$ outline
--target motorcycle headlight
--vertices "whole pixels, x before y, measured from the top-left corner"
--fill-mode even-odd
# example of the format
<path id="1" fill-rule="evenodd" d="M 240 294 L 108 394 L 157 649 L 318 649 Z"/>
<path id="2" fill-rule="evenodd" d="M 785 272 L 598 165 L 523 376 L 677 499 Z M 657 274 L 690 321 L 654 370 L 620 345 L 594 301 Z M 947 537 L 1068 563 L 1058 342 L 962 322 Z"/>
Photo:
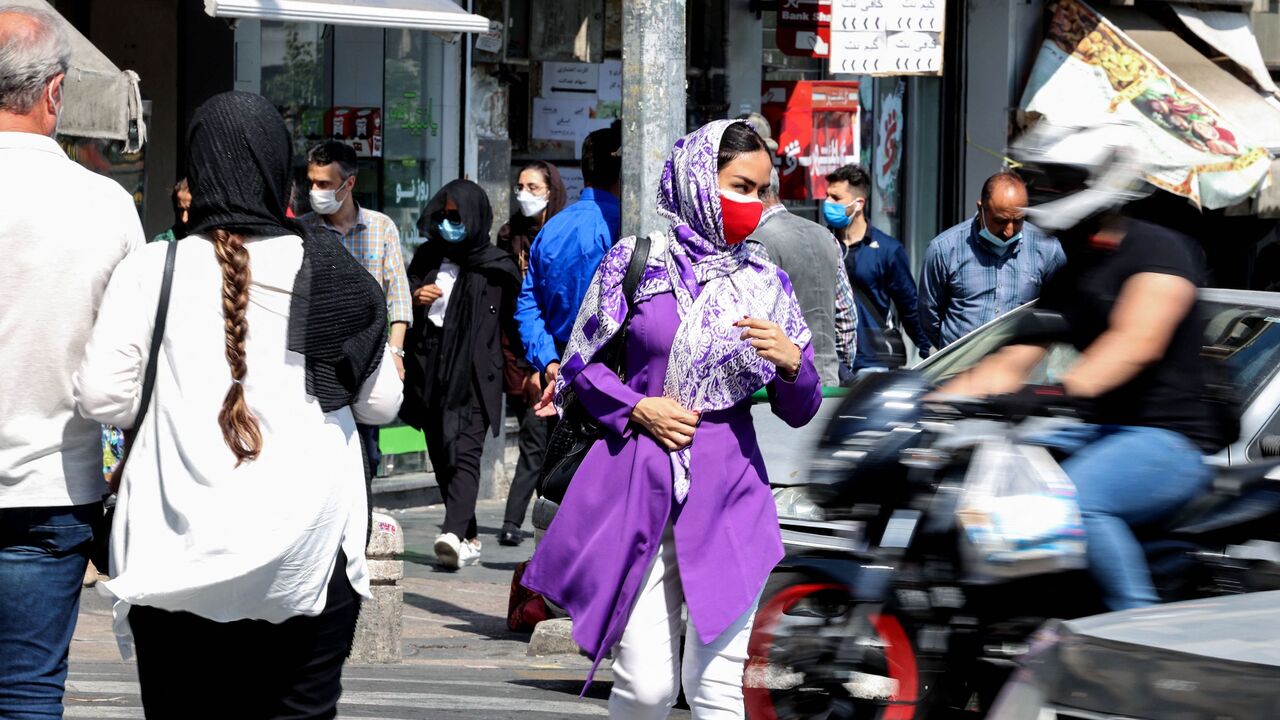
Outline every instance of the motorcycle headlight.
<path id="1" fill-rule="evenodd" d="M 777 512 L 780 518 L 796 520 L 821 521 L 825 519 L 823 511 L 808 495 L 803 487 L 792 486 L 788 487 L 774 488 L 773 493 Z"/>

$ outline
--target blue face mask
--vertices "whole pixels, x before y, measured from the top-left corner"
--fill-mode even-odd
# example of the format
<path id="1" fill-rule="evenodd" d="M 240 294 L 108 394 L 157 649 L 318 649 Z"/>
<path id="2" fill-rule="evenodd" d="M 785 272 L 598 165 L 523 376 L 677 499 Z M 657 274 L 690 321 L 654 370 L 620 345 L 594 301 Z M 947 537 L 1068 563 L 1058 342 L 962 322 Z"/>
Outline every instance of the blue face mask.
<path id="1" fill-rule="evenodd" d="M 851 222 L 852 218 L 847 213 L 848 205 L 843 205 L 829 199 L 824 199 L 822 208 L 824 219 L 830 227 L 839 229 L 848 226 Z"/>
<path id="2" fill-rule="evenodd" d="M 439 222 L 438 229 L 443 239 L 448 242 L 455 243 L 462 241 L 466 235 L 466 230 L 465 225 L 460 223 L 455 224 L 446 219 Z"/>
<path id="3" fill-rule="evenodd" d="M 998 250 L 1002 251 L 1007 251 L 1012 245 L 1020 240 L 1023 234 L 1020 230 L 1007 240 L 989 231 L 985 225 L 985 219 L 984 214 L 980 209 L 979 213 L 980 227 L 979 235 Z"/>

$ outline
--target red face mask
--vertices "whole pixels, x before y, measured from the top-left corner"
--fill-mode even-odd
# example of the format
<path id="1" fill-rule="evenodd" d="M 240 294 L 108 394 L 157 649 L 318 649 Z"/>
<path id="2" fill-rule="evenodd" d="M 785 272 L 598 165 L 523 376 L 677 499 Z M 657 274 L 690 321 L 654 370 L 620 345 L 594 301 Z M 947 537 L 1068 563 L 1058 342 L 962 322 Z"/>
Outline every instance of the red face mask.
<path id="1" fill-rule="evenodd" d="M 725 241 L 729 244 L 734 245 L 741 243 L 758 227 L 763 211 L 762 203 L 758 199 L 721 189 L 721 198 L 722 218 Z"/>

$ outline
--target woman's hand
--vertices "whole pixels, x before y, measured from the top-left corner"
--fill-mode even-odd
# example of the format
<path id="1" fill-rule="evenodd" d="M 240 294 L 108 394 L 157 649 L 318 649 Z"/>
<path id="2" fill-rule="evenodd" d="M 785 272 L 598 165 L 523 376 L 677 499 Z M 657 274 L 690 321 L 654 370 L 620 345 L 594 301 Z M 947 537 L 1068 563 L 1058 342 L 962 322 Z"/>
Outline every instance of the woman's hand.
<path id="1" fill-rule="evenodd" d="M 534 406 L 536 417 L 553 417 L 557 415 L 557 411 L 553 402 L 556 384 L 561 363 L 557 361 L 548 364 L 545 375 L 546 375 L 545 384 L 541 398 Z"/>
<path id="2" fill-rule="evenodd" d="M 747 317 L 734 323 L 735 327 L 746 328 L 740 338 L 749 341 L 756 350 L 759 357 L 775 365 L 780 373 L 787 378 L 795 378 L 799 372 L 802 356 L 800 348 L 787 337 L 778 324 L 770 321 Z"/>
<path id="3" fill-rule="evenodd" d="M 440 287 L 433 283 L 419 287 L 413 294 L 413 301 L 415 305 L 422 306 L 428 306 L 441 297 L 443 293 Z"/>
<path id="4" fill-rule="evenodd" d="M 523 382 L 522 393 L 526 404 L 532 407 L 536 407 L 540 402 L 543 391 L 541 375 L 538 371 L 534 370 L 527 374 Z"/>
<path id="5" fill-rule="evenodd" d="M 631 413 L 631 420 L 639 424 L 669 450 L 674 451 L 685 447 L 690 444 L 701 413 L 685 409 L 672 399 L 664 397 L 648 397 L 639 401 L 634 407 Z"/>

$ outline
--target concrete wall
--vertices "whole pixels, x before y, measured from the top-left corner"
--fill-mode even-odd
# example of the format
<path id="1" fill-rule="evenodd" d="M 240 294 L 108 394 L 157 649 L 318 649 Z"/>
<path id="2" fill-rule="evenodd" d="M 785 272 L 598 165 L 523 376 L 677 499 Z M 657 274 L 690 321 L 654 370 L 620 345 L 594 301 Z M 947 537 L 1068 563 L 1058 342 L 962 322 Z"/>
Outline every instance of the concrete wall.
<path id="1" fill-rule="evenodd" d="M 1044 3 L 1040 0 L 971 0 L 965 4 L 967 28 L 964 76 L 967 115 L 966 119 L 967 141 L 964 156 L 964 196 L 959 217 L 943 218 L 944 224 L 957 222 L 973 210 L 984 181 L 1002 167 L 1000 155 L 1008 141 L 1012 114 L 1020 99 L 1021 92 L 1043 37 L 1041 22 Z M 947 72 L 961 72 L 960 68 L 949 68 Z"/>
<path id="2" fill-rule="evenodd" d="M 764 22 L 750 7 L 750 0 L 728 0 L 726 67 L 728 116 L 734 117 L 745 112 L 759 111 L 763 73 L 763 51 Z"/>

